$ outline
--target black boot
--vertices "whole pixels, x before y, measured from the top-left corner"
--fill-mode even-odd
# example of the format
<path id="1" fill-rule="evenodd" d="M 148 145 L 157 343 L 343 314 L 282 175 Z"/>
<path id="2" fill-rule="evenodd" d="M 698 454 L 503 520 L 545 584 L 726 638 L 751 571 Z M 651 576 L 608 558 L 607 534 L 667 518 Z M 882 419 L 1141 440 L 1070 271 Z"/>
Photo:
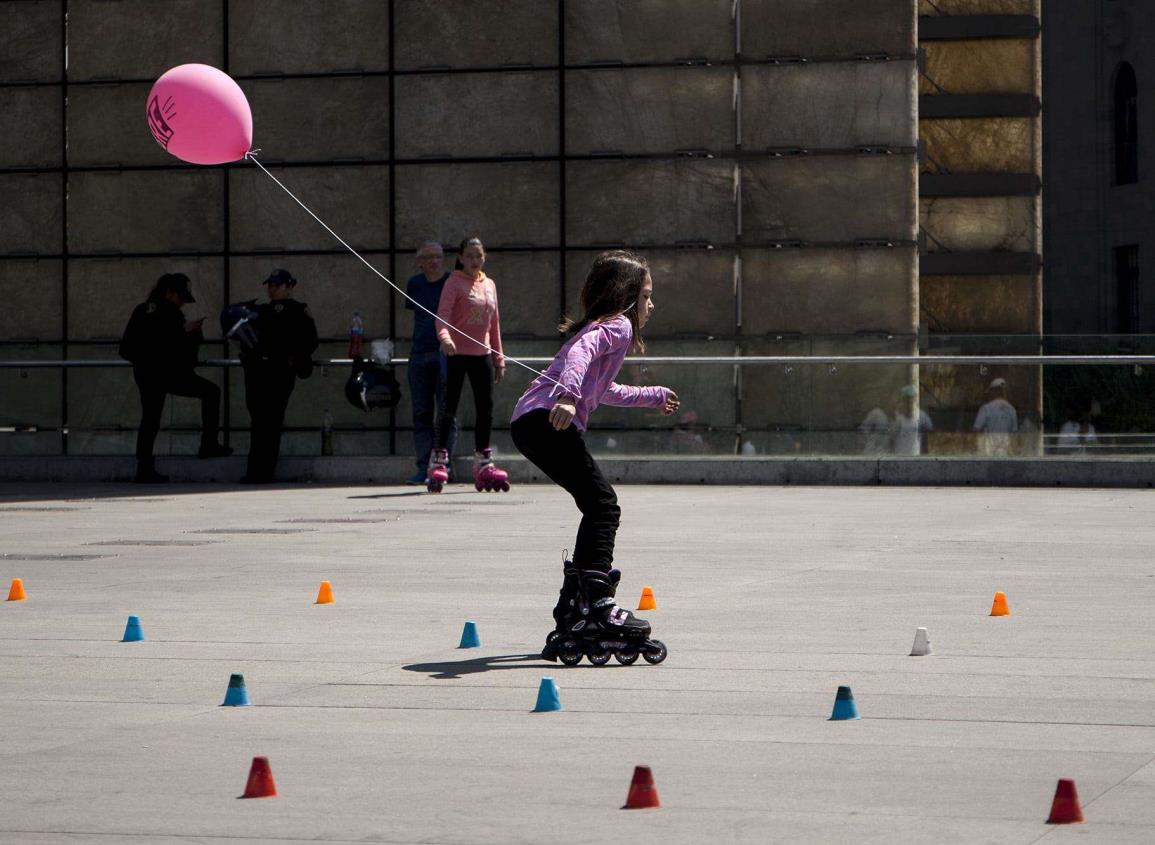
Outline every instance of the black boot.
<path id="1" fill-rule="evenodd" d="M 651 627 L 648 622 L 635 616 L 629 611 L 616 605 L 615 599 L 620 573 L 615 570 L 608 571 L 584 569 L 579 571 L 579 586 L 578 609 L 581 618 L 570 625 L 570 632 L 586 638 L 610 637 L 633 641 L 641 641 L 649 638 Z"/>

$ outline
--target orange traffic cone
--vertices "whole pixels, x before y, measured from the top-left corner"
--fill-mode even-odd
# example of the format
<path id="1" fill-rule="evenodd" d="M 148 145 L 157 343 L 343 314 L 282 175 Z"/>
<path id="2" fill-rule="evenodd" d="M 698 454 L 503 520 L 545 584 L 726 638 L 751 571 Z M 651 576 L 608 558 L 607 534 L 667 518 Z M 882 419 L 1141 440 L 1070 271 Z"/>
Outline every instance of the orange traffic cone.
<path id="1" fill-rule="evenodd" d="M 1007 616 L 1011 614 L 1005 593 L 1000 590 L 995 593 L 990 615 L 993 616 Z"/>
<path id="2" fill-rule="evenodd" d="M 252 763 L 244 793 L 240 798 L 254 798 L 275 797 L 277 792 L 267 757 L 254 757 Z"/>
<path id="3" fill-rule="evenodd" d="M 334 603 L 335 601 L 331 584 L 327 579 L 321 582 L 317 598 L 315 604 L 325 604 Z"/>
<path id="4" fill-rule="evenodd" d="M 1074 781 L 1070 779 L 1059 779 L 1047 824 L 1057 824 L 1082 823 L 1084 820 Z"/>
<path id="5" fill-rule="evenodd" d="M 24 601 L 26 596 L 22 579 L 15 577 L 12 581 L 7 601 Z"/>
<path id="6" fill-rule="evenodd" d="M 657 610 L 656 602 L 652 587 L 646 586 L 643 588 L 639 603 L 638 610 Z"/>
<path id="7" fill-rule="evenodd" d="M 636 766 L 629 790 L 627 801 L 622 809 L 633 809 L 656 808 L 661 806 L 654 782 L 652 772 L 649 766 Z"/>

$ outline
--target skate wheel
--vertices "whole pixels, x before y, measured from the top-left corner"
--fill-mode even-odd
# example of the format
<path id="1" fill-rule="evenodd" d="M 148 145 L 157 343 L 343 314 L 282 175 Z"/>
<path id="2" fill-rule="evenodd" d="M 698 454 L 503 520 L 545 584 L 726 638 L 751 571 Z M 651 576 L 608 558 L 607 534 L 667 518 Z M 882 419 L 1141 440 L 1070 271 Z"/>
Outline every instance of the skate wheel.
<path id="1" fill-rule="evenodd" d="M 480 484 L 475 484 L 475 490 L 478 492 L 482 492 L 483 488 Z"/>
<path id="2" fill-rule="evenodd" d="M 431 483 L 427 485 L 427 491 L 431 493 L 442 493 L 442 485 L 440 484 Z"/>
<path id="3" fill-rule="evenodd" d="M 587 652 L 587 658 L 591 664 L 598 666 L 603 666 L 607 664 L 612 656 L 610 651 L 606 650 L 598 650 L 594 649 Z"/>
<path id="4" fill-rule="evenodd" d="M 646 644 L 650 647 L 642 652 L 643 657 L 649 664 L 659 664 L 665 660 L 668 652 L 664 644 L 659 641 L 653 640 Z"/>
<path id="5" fill-rule="evenodd" d="M 571 647 L 565 647 L 559 652 L 558 657 L 561 663 L 567 666 L 575 666 L 579 664 L 582 657 L 582 653 L 570 644 L 566 644 Z"/>
<path id="6" fill-rule="evenodd" d="M 636 662 L 640 654 L 638 650 L 633 648 L 620 650 L 614 654 L 616 661 L 623 665 L 631 665 Z"/>
<path id="7" fill-rule="evenodd" d="M 559 631 L 555 630 L 547 633 L 546 644 L 549 645 L 553 644 L 561 635 Z"/>
<path id="8" fill-rule="evenodd" d="M 501 486 L 500 490 L 503 492 L 509 492 L 510 488 L 510 484 L 506 483 L 502 485 Z"/>

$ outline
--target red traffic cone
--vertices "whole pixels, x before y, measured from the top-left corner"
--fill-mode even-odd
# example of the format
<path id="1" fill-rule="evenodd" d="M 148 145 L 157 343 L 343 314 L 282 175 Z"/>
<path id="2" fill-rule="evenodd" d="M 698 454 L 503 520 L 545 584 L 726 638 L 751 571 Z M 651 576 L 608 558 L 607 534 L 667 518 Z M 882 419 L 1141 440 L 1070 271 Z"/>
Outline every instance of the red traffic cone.
<path id="1" fill-rule="evenodd" d="M 254 757 L 252 763 L 244 793 L 240 798 L 255 798 L 274 797 L 278 794 L 267 757 Z"/>
<path id="2" fill-rule="evenodd" d="M 649 766 L 636 766 L 629 790 L 627 801 L 622 809 L 633 809 L 656 808 L 661 806 L 654 782 L 652 772 Z"/>
<path id="3" fill-rule="evenodd" d="M 1059 824 L 1082 823 L 1084 820 L 1074 781 L 1070 779 L 1059 779 L 1047 824 Z"/>

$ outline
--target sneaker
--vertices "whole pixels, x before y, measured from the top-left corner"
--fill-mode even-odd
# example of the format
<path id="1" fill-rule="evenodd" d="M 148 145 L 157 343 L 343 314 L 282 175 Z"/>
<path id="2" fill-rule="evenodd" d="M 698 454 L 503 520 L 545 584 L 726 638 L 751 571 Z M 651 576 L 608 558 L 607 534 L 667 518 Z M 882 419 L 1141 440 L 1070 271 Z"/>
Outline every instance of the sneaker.
<path id="1" fill-rule="evenodd" d="M 200 446 L 198 453 L 198 457 L 202 459 L 211 458 L 227 457 L 233 454 L 233 448 L 215 443 Z"/>

